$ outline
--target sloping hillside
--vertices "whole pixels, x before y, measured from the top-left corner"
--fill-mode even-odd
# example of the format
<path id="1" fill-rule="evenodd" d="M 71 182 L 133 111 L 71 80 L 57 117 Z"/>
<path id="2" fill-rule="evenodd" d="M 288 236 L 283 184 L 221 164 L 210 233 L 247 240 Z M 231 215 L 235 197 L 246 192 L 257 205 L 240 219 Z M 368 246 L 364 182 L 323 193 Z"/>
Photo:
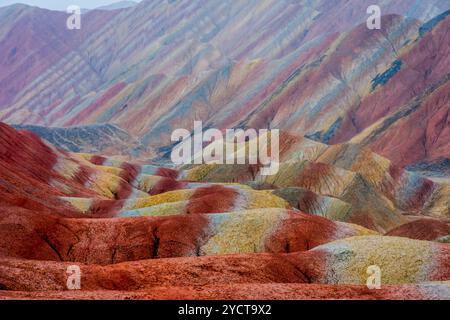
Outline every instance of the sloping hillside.
<path id="1" fill-rule="evenodd" d="M 110 11 L 94 11 L 83 17 L 83 28 L 77 32 L 64 29 L 65 14 L 21 6 L 14 6 L 0 9 L 0 16 L 16 17 L 6 19 L 0 32 L 1 64 L 0 120 L 15 124 L 29 124 L 60 127 L 101 123 L 115 123 L 150 147 L 165 149 L 170 143 L 170 132 L 176 128 L 192 128 L 193 120 L 201 120 L 210 127 L 227 128 L 233 127 L 274 128 L 327 143 L 357 142 L 366 145 L 403 167 L 437 163 L 449 158 L 447 117 L 448 106 L 449 40 L 448 31 L 448 1 L 380 1 L 383 17 L 381 30 L 368 30 L 365 24 L 368 1 L 345 0 L 295 1 L 286 0 L 246 1 L 173 1 L 144 1 L 132 8 Z M 416 119 L 425 119 L 427 128 L 414 126 Z M 410 138 L 408 143 L 403 143 L 406 134 Z"/>
<path id="2" fill-rule="evenodd" d="M 283 163 L 281 173 L 304 177 L 290 180 L 270 180 L 274 190 L 254 189 L 244 184 L 225 183 L 231 178 L 226 174 L 220 184 L 218 174 L 213 179 L 217 182 L 195 181 L 194 169 L 182 171 L 145 164 L 134 164 L 94 155 L 71 153 L 59 150 L 27 131 L 17 131 L 6 125 L 0 124 L 0 197 L 0 297 L 52 297 L 89 299 L 95 290 L 95 298 L 161 298 L 165 297 L 242 298 L 247 296 L 240 290 L 248 287 L 253 297 L 280 298 L 280 289 L 287 290 L 282 297 L 303 298 L 334 298 L 336 290 L 349 298 L 405 298 L 448 299 L 448 285 L 428 283 L 449 280 L 450 248 L 441 238 L 422 241 L 380 235 L 385 229 L 397 227 L 391 234 L 415 238 L 418 223 L 406 223 L 411 219 L 402 215 L 395 196 L 364 171 L 347 171 L 358 161 L 343 154 L 338 156 L 343 162 L 327 157 L 329 164 L 310 162 L 297 167 L 296 162 L 284 162 L 298 169 L 284 171 Z M 365 270 L 374 263 L 381 266 L 385 280 L 383 291 L 368 291 L 363 287 Z M 65 291 L 65 269 L 70 264 L 80 265 L 83 273 L 82 291 L 76 294 Z M 433 191 L 426 202 L 430 207 L 438 189 L 433 185 Z M 255 288 L 256 283 L 270 290 L 264 294 Z M 443 215 L 448 214 L 448 208 L 435 207 Z M 377 174 L 385 179 L 391 178 L 388 171 Z M 437 227 L 437 235 L 442 237 L 443 223 Z M 196 295 L 191 292 L 193 286 L 201 286 Z M 335 180 L 337 173 L 350 179 Z M 248 184 L 256 186 L 262 181 L 258 179 Z M 307 171 L 310 166 L 324 169 Z M 162 286 L 166 288 L 165 294 L 157 290 Z M 242 289 L 230 293 L 238 284 Z M 379 163 L 387 160 L 375 158 Z"/>

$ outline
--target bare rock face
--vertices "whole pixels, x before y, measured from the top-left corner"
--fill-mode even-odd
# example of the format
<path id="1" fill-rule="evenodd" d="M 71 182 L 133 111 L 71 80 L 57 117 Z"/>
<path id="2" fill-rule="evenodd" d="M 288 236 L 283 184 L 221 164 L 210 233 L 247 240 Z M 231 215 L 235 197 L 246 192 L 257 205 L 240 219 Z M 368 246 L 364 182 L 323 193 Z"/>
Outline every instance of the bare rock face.
<path id="1" fill-rule="evenodd" d="M 386 235 L 392 236 L 405 237 L 413 239 L 433 241 L 443 238 L 450 235 L 450 221 L 445 221 L 430 219 L 420 219 L 415 221 L 402 225 L 388 232 Z"/>
<path id="2" fill-rule="evenodd" d="M 0 9 L 0 15 L 5 22 L 0 29 L 1 48 L 0 75 L 0 120 L 8 123 L 59 127 L 116 124 L 154 152 L 151 156 L 166 157 L 171 145 L 170 134 L 175 128 L 190 128 L 195 118 L 221 128 L 248 127 L 260 129 L 271 127 L 326 143 L 341 143 L 355 141 L 369 147 L 402 167 L 448 159 L 448 129 L 446 125 L 448 106 L 449 40 L 448 31 L 450 5 L 439 0 L 416 3 L 406 0 L 384 2 L 382 30 L 368 30 L 366 25 L 368 1 L 321 0 L 305 5 L 288 1 L 278 10 L 280 3 L 275 0 L 246 4 L 233 1 L 212 0 L 205 8 L 199 0 L 191 6 L 185 1 L 153 5 L 148 1 L 121 10 L 96 10 L 86 13 L 82 29 L 75 33 L 64 28 L 66 14 L 22 6 L 12 6 Z M 94 128 L 37 130 L 69 148 L 97 152 L 102 151 L 101 142 L 86 146 L 86 142 L 74 141 L 71 137 L 78 132 L 89 134 Z M 118 153 L 145 154 L 145 150 L 118 145 Z M 121 142 L 118 132 L 102 141 Z M 180 16 L 184 16 L 190 23 L 183 25 Z M 69 138 L 64 144 L 56 135 Z M 55 70 L 62 70 L 66 76 L 61 77 Z M 131 36 L 122 30 L 135 30 Z M 215 17 L 206 23 L 204 16 Z M 36 53 L 32 58 L 27 54 L 29 50 Z M 250 16 L 258 11 L 258 20 Z M 154 43 L 163 44 L 156 50 Z M 414 125 L 421 120 L 422 126 Z"/>
<path id="3" fill-rule="evenodd" d="M 94 10 L 83 14 L 83 29 L 73 33 L 64 28 L 67 14 L 19 5 L 0 8 L 0 182 L 0 299 L 450 299 L 450 178 L 449 102 L 450 96 L 450 3 L 439 1 L 384 0 L 382 30 L 368 30 L 365 23 L 369 0 L 316 0 L 305 6 L 302 1 L 271 0 L 257 1 L 210 0 L 146 1 L 114 10 Z M 280 129 L 279 171 L 271 176 L 263 176 L 260 165 L 193 165 L 174 167 L 166 161 L 172 149 L 171 132 L 179 128 L 191 128 L 195 119 L 215 128 Z M 79 266 L 81 291 L 67 291 L 68 267 Z M 381 290 L 370 290 L 367 285 L 369 270 L 379 270 Z"/>
<path id="4" fill-rule="evenodd" d="M 318 217 L 277 209 L 230 213 L 226 215 L 176 215 L 171 217 L 96 219 L 68 219 L 17 208 L 2 208 L 0 214 L 0 255 L 24 259 L 56 261 L 69 261 L 87 264 L 98 264 L 105 265 L 129 261 L 163 258 L 210 255 L 230 253 L 241 254 L 256 252 L 285 253 L 304 251 L 333 240 L 351 236 L 375 234 L 371 231 L 357 226 L 334 222 Z"/>
<path id="5" fill-rule="evenodd" d="M 146 149 L 139 140 L 133 137 L 125 131 L 114 125 L 106 124 L 96 125 L 80 126 L 65 128 L 56 128 L 28 125 L 15 125 L 14 128 L 21 130 L 27 130 L 32 132 L 60 149 L 72 152 L 110 155 L 121 156 L 130 156 L 147 152 Z"/>
<path id="6" fill-rule="evenodd" d="M 189 176 L 194 179 L 203 169 L 185 172 L 143 164 L 133 164 L 106 157 L 71 153 L 59 150 L 27 131 L 18 131 L 1 123 L 0 130 L 1 197 L 0 212 L 0 298 L 105 299 L 140 299 L 183 298 L 216 299 L 256 297 L 275 299 L 336 298 L 338 294 L 348 298 L 389 299 L 447 299 L 448 289 L 450 248 L 442 239 L 448 231 L 446 219 L 429 218 L 403 224 L 383 236 L 377 232 L 347 221 L 369 218 L 381 225 L 399 225 L 399 211 L 389 197 L 395 197 L 395 177 L 402 176 L 401 171 L 368 171 L 361 167 L 361 157 L 341 150 L 322 148 L 321 159 L 325 164 L 282 165 L 281 175 L 265 185 L 288 184 L 279 190 L 252 189 L 248 185 L 199 182 L 177 179 Z M 365 287 L 367 267 L 377 265 L 382 271 L 383 289 L 374 293 Z M 74 265 L 79 266 L 82 274 L 82 290 L 78 293 L 66 292 L 67 268 Z M 386 213 L 367 205 L 364 199 L 383 199 L 392 208 Z M 444 191 L 438 188 L 426 203 L 438 202 Z M 381 165 L 384 160 L 369 153 L 364 157 Z M 372 191 L 370 197 L 364 193 L 369 186 Z M 392 179 L 393 185 L 379 184 Z M 436 242 L 412 240 L 407 237 Z M 409 188 L 404 180 L 400 185 Z M 221 179 L 216 172 L 214 180 Z"/>
<path id="7" fill-rule="evenodd" d="M 428 243 L 410 240 L 399 241 L 394 248 L 387 249 L 396 238 L 388 238 L 381 241 L 388 246 L 366 247 L 367 253 L 359 245 L 367 241 L 371 242 L 376 238 L 360 237 L 331 243 L 308 252 L 285 255 L 260 254 L 230 255 L 211 257 L 192 257 L 172 259 L 159 259 L 124 263 L 105 266 L 81 265 L 83 277 L 83 292 L 78 294 L 63 293 L 65 282 L 64 272 L 69 264 L 56 262 L 34 262 L 27 260 L 1 259 L 0 271 L 0 283 L 10 291 L 4 292 L 4 297 L 10 296 L 64 298 L 88 297 L 92 295 L 91 291 L 97 291 L 97 298 L 133 296 L 135 291 L 140 291 L 136 298 L 192 297 L 209 298 L 244 298 L 253 293 L 256 297 L 280 298 L 284 295 L 298 299 L 305 298 L 335 298 L 337 293 L 342 292 L 346 298 L 411 299 L 448 299 L 448 285 L 441 281 L 448 278 L 449 251 L 447 246 L 441 245 L 423 253 L 431 260 L 417 262 L 412 250 L 401 251 L 412 245 L 425 249 Z M 353 266 L 365 267 L 361 257 L 367 254 L 371 255 L 383 267 L 389 265 L 394 268 L 386 269 L 385 280 L 382 290 L 370 290 L 362 285 L 361 271 Z M 405 263 L 412 263 L 411 267 L 418 272 L 404 274 Z M 404 284 L 412 279 L 428 282 L 426 284 Z M 342 250 L 352 250 L 350 254 L 342 260 Z M 163 283 L 166 293 L 156 294 Z M 303 288 L 307 291 L 293 293 L 295 288 Z M 262 291 L 256 289 L 257 284 L 270 291 Z M 231 293 L 231 289 L 241 287 L 236 293 Z M 242 288 L 251 288 L 246 295 Z M 340 247 L 345 243 L 351 247 Z M 193 287 L 197 288 L 195 293 L 191 292 Z M 108 294 L 103 290 L 114 290 Z M 425 266 L 426 273 L 421 272 Z M 176 293 L 175 289 L 183 289 Z"/>
<path id="8" fill-rule="evenodd" d="M 254 299 L 261 300 L 282 300 L 287 299 L 291 300 L 330 299 L 336 300 L 343 299 L 348 300 L 353 299 L 376 300 L 384 299 L 389 300 L 425 300 L 447 299 L 449 295 L 448 287 L 444 284 L 409 285 L 385 286 L 379 290 L 370 290 L 366 286 L 344 285 L 331 285 L 286 283 L 278 284 L 245 284 L 220 284 L 190 287 L 186 286 L 180 287 L 154 287 L 148 291 L 64 291 L 38 291 L 34 292 L 20 291 L 5 291 L 1 298 L 18 300 L 23 299 L 41 299 L 108 300 L 153 300 L 157 299 L 178 300 L 194 299 L 199 300 L 250 300 Z"/>

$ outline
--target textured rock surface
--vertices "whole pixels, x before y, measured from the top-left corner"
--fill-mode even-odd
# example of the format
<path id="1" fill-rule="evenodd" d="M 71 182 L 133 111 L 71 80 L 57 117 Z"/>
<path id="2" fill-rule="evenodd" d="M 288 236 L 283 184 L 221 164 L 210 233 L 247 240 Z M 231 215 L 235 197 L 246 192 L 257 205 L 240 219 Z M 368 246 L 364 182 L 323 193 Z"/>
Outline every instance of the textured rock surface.
<path id="1" fill-rule="evenodd" d="M 0 255 L 28 259 L 40 260 L 69 261 L 93 264 L 107 264 L 127 261 L 157 258 L 262 252 L 285 253 L 307 250 L 330 241 L 351 236 L 375 234 L 374 232 L 355 225 L 334 222 L 318 217 L 277 209 L 264 209 L 212 215 L 180 215 L 166 218 L 108 219 L 66 219 L 16 208 L 2 208 L 0 214 Z"/>
<path id="2" fill-rule="evenodd" d="M 66 14 L 22 6 L 13 6 L 1 9 L 0 47 L 2 51 L 0 65 L 0 120 L 16 124 L 29 124 L 59 127 L 63 126 L 114 123 L 159 151 L 159 156 L 166 156 L 171 143 L 169 134 L 176 128 L 191 128 L 194 120 L 202 120 L 211 127 L 226 128 L 235 127 L 276 128 L 327 143 L 358 141 L 387 157 L 400 166 L 435 163 L 449 158 L 448 123 L 449 23 L 448 2 L 440 0 L 417 1 L 401 0 L 386 0 L 381 2 L 383 17 L 382 30 L 368 30 L 366 26 L 368 0 L 331 0 L 308 1 L 272 0 L 243 2 L 212 0 L 206 5 L 199 1 L 147 1 L 131 8 L 109 11 L 93 11 L 86 14 L 84 27 L 77 33 L 64 29 Z M 30 51 L 34 52 L 33 59 L 26 53 Z M 414 125 L 423 120 L 424 126 Z"/>
<path id="3" fill-rule="evenodd" d="M 83 14 L 83 30 L 69 32 L 65 27 L 66 14 L 19 5 L 0 8 L 0 121 L 0 298 L 107 299 L 450 299 L 450 219 L 449 48 L 450 5 L 448 1 L 382 0 L 382 30 L 368 30 L 366 23 L 369 0 L 251 0 L 247 1 L 217 0 L 145 0 L 136 6 L 114 10 L 97 10 Z M 202 120 L 205 127 L 230 128 L 280 129 L 280 170 L 273 176 L 262 176 L 261 165 L 190 165 L 174 168 L 165 161 L 173 147 L 169 134 L 176 128 L 192 128 L 194 120 Z M 74 264 L 81 268 L 81 291 L 67 291 L 67 267 Z M 381 290 L 368 289 L 369 267 L 380 270 Z M 33 131 L 15 130 L 3 121 Z"/>
<path id="4" fill-rule="evenodd" d="M 208 291 L 208 285 L 221 286 L 232 288 L 242 285 L 241 289 L 250 284 L 263 284 L 271 290 L 288 290 L 299 287 L 296 283 L 346 284 L 346 286 L 315 286 L 316 290 L 296 296 L 300 298 L 325 298 L 325 290 L 343 291 L 347 298 L 367 298 L 374 296 L 381 298 L 434 298 L 449 299 L 448 285 L 438 282 L 449 278 L 450 251 L 447 245 L 431 245 L 426 242 L 405 239 L 378 237 L 360 237 L 330 243 L 307 252 L 279 255 L 265 254 L 231 255 L 208 257 L 146 260 L 105 266 L 81 265 L 83 277 L 83 289 L 89 297 L 89 291 L 114 290 L 120 296 L 120 291 L 141 291 L 143 295 L 163 284 L 169 288 L 187 287 L 188 293 L 192 286 L 201 286 L 200 291 Z M 2 259 L 0 265 L 0 281 L 3 287 L 13 291 L 60 291 L 65 289 L 65 269 L 70 264 L 54 262 L 34 262 L 27 260 Z M 382 270 L 383 287 L 381 291 L 348 285 L 364 283 L 368 263 L 379 263 Z M 397 294 L 392 293 L 392 284 L 419 283 L 424 281 L 428 284 L 399 287 Z M 225 292 L 217 292 L 210 297 L 219 297 L 227 293 L 226 289 Z M 231 297 L 242 297 L 239 290 L 235 293 L 229 293 Z M 417 251 L 425 249 L 419 256 L 428 260 L 418 260 Z M 413 273 L 405 273 L 408 267 L 412 268 Z M 333 298 L 335 294 L 331 293 L 327 298 Z M 368 255 L 372 257 L 372 261 L 366 259 Z"/>
<path id="5" fill-rule="evenodd" d="M 387 233 L 387 235 L 392 236 L 406 237 L 408 238 L 422 240 L 427 240 L 431 241 L 440 239 L 450 235 L 450 221 L 443 221 L 431 219 L 421 219 L 403 225 L 392 230 Z"/>
<path id="6" fill-rule="evenodd" d="M 72 152 L 79 152 L 97 154 L 102 154 L 118 156 L 130 156 L 130 155 L 148 152 L 145 147 L 141 144 L 139 140 L 131 136 L 126 132 L 116 126 L 107 124 L 95 125 L 64 128 L 56 128 L 28 125 L 19 125 L 13 126 L 17 129 L 21 129 L 31 131 L 60 149 Z"/>
<path id="7" fill-rule="evenodd" d="M 447 281 L 450 275 L 450 247 L 444 244 L 393 237 L 368 236 L 343 239 L 313 249 L 307 254 L 322 256 L 324 265 L 314 277 L 313 282 L 352 284 L 365 284 L 368 278 L 367 273 L 368 267 L 373 265 L 379 267 L 381 271 L 381 283 L 389 284 L 422 283 L 432 281 Z"/>
<path id="8" fill-rule="evenodd" d="M 449 287 L 443 284 L 387 286 L 380 290 L 369 290 L 366 286 L 302 284 L 244 284 L 217 285 L 189 287 L 155 287 L 147 291 L 85 291 L 81 292 L 67 291 L 38 291 L 34 292 L 0 291 L 0 299 L 39 299 L 112 300 L 156 300 L 166 299 L 171 300 L 186 300 L 190 299 L 201 300 L 277 300 L 302 300 L 306 299 L 311 300 L 338 299 L 385 300 L 427 300 L 446 299 L 450 296 Z"/>
<path id="9" fill-rule="evenodd" d="M 408 222 L 412 217 L 403 216 L 399 207 L 433 208 L 435 214 L 446 215 L 432 201 L 441 202 L 446 184 L 424 179 L 415 179 L 399 170 L 393 170 L 384 159 L 369 153 L 363 159 L 372 159 L 371 170 L 364 168 L 361 156 L 351 157 L 354 153 L 323 145 L 313 158 L 322 162 L 287 160 L 282 163 L 280 173 L 271 180 L 261 180 L 257 171 L 249 185 L 217 182 L 224 172 L 215 171 L 212 184 L 203 173 L 199 182 L 186 179 L 206 170 L 201 166 L 182 171 L 145 164 L 134 164 L 111 158 L 86 154 L 76 154 L 58 150 L 27 131 L 19 131 L 0 123 L 0 179 L 0 285 L 2 298 L 123 298 L 150 299 L 194 297 L 210 299 L 257 297 L 266 298 L 332 298 L 339 294 L 350 299 L 371 298 L 398 299 L 402 298 L 445 299 L 448 295 L 448 284 L 424 284 L 450 279 L 450 246 L 446 243 L 445 218 L 431 218 Z M 407 285 L 403 287 L 387 287 L 375 293 L 354 285 L 364 285 L 367 278 L 367 267 L 374 264 L 382 268 L 382 285 Z M 66 269 L 69 264 L 78 264 L 82 270 L 82 293 L 65 293 Z M 360 225 L 381 231 L 390 226 L 396 226 L 391 234 L 436 241 L 420 241 L 381 235 Z M 424 193 L 424 187 L 418 189 L 423 199 L 413 198 L 419 185 L 439 190 Z M 257 282 L 269 290 L 263 293 L 254 286 Z M 300 294 L 294 290 L 302 287 L 304 283 L 306 290 Z M 399 185 L 406 192 L 399 195 L 396 189 Z M 271 190 L 278 184 L 284 188 Z M 362 220 L 359 224 L 346 223 Z"/>

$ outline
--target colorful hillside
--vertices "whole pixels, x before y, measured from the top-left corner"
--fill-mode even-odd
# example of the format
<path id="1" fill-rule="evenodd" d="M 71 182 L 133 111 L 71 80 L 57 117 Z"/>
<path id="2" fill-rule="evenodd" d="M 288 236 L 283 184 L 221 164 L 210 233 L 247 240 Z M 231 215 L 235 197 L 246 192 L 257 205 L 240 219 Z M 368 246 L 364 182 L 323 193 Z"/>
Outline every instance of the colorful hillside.
<path id="1" fill-rule="evenodd" d="M 449 158 L 447 115 L 448 107 L 449 40 L 448 32 L 450 4 L 441 0 L 413 1 L 379 1 L 383 15 L 382 30 L 369 30 L 366 26 L 366 8 L 373 3 L 368 0 L 327 0 L 309 1 L 271 0 L 238 2 L 230 0 L 189 1 L 146 0 L 133 7 L 110 11 L 92 11 L 86 14 L 82 30 L 73 32 L 57 26 L 64 25 L 64 14 L 25 6 L 12 6 L 0 9 L 0 17 L 8 16 L 0 30 L 0 47 L 3 54 L 0 63 L 0 120 L 8 123 L 60 127 L 113 123 L 160 156 L 166 157 L 167 148 L 171 146 L 170 133 L 177 128 L 192 128 L 193 120 L 201 120 L 210 127 L 223 128 L 243 127 L 258 128 L 276 128 L 297 136 L 306 136 L 325 143 L 356 143 L 366 146 L 400 166 L 438 168 L 438 164 L 444 164 L 437 173 L 449 172 L 445 160 Z M 49 29 L 62 32 L 54 37 L 45 37 Z M 31 60 L 27 54 L 29 50 L 36 53 Z M 44 34 L 43 38 L 33 36 L 36 31 Z M 423 120 L 423 126 L 414 125 Z"/>
<path id="2" fill-rule="evenodd" d="M 0 7 L 0 299 L 398 299 L 450 299 L 450 1 L 378 0 L 382 15 L 380 30 L 367 27 L 369 0 L 143 0 L 138 3 L 126 1 L 94 10 L 83 10 L 81 30 L 69 30 L 66 26 L 67 13 L 19 4 Z M 240 154 L 241 163 L 205 162 L 206 155 L 220 156 L 220 151 Z M 269 172 L 261 156 L 252 162 L 251 146 L 263 147 L 275 170 Z M 80 288 L 69 288 L 67 270 L 75 267 L 81 271 Z M 231 130 L 242 130 L 241 143 L 235 150 L 234 140 L 219 140 Z M 192 150 L 187 154 L 175 133 L 182 130 Z M 181 150 L 186 163 L 178 163 L 170 156 Z M 214 131 L 209 140 L 195 137 Z"/>
<path id="3" fill-rule="evenodd" d="M 449 286 L 443 282 L 450 280 L 450 247 L 441 238 L 449 233 L 443 222 L 435 227 L 436 237 L 427 241 L 409 240 L 422 237 L 414 236 L 426 214 L 406 215 L 397 204 L 395 194 L 376 187 L 383 185 L 376 179 L 390 177 L 387 172 L 373 176 L 318 162 L 307 162 L 307 166 L 325 166 L 326 170 L 313 170 L 306 174 L 304 166 L 287 161 L 281 165 L 280 175 L 284 174 L 284 165 L 295 165 L 288 171 L 305 178 L 284 179 L 283 186 L 277 186 L 278 178 L 265 183 L 266 189 L 252 188 L 261 185 L 258 178 L 245 184 L 229 183 L 226 175 L 221 183 L 215 175 L 214 182 L 189 180 L 190 173 L 148 164 L 133 164 L 94 155 L 63 152 L 26 131 L 18 131 L 2 123 L 0 127 L 1 154 L 0 257 L 0 272 L 1 296 L 29 298 L 49 297 L 84 298 L 180 298 L 187 297 L 210 298 L 243 298 L 248 297 L 281 298 L 281 287 L 287 298 L 332 298 L 338 291 L 346 298 L 449 298 Z M 64 269 L 73 264 L 80 265 L 84 275 L 82 290 L 77 293 L 65 291 Z M 373 263 L 381 266 L 385 286 L 382 291 L 369 291 L 365 285 L 366 268 Z M 341 186 L 334 183 L 336 171 L 350 178 Z M 343 161 L 350 168 L 357 157 Z M 378 201 L 372 206 L 357 195 L 364 195 L 363 199 Z M 268 289 L 264 293 L 257 290 L 256 284 Z M 396 237 L 382 234 L 389 228 Z M 430 206 L 434 195 L 424 200 Z M 448 206 L 439 214 L 448 216 Z M 381 164 L 388 160 L 376 157 Z M 158 290 L 162 287 L 169 288 L 163 293 Z M 342 261 L 343 251 L 349 258 Z M 323 180 L 328 187 L 320 187 Z M 330 157 L 328 163 L 336 162 Z"/>

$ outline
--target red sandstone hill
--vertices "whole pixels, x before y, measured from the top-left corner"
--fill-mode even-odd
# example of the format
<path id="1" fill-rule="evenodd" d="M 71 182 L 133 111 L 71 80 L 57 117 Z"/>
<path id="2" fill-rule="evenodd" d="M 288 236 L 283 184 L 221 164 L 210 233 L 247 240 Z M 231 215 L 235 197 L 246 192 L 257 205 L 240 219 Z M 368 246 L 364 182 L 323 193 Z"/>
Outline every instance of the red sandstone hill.
<path id="1" fill-rule="evenodd" d="M 386 235 L 391 236 L 396 236 L 405 237 L 413 239 L 433 241 L 450 235 L 450 221 L 443 221 L 432 219 L 420 219 L 415 221 L 405 224 L 388 232 Z"/>
<path id="2" fill-rule="evenodd" d="M 259 298 L 270 299 L 327 299 L 338 298 L 361 299 L 444 299 L 450 297 L 448 285 L 439 282 L 450 280 L 450 248 L 448 244 L 393 237 L 398 236 L 423 239 L 423 235 L 433 228 L 436 237 L 445 233 L 444 222 L 430 224 L 416 232 L 415 223 L 406 224 L 384 236 L 363 227 L 318 216 L 323 215 L 336 220 L 345 220 L 341 214 L 353 206 L 343 201 L 307 190 L 255 190 L 243 185 L 176 180 L 193 174 L 146 165 L 134 165 L 99 156 L 83 155 L 60 151 L 29 132 L 16 130 L 1 123 L 0 130 L 1 199 L 0 206 L 0 298 L 101 299 L 164 299 L 231 299 Z M 371 291 L 363 286 L 366 280 L 363 275 L 368 262 L 382 266 L 385 284 L 381 291 Z M 67 267 L 74 264 L 80 266 L 82 273 L 82 290 L 77 292 L 66 291 Z M 157 185 L 166 178 L 178 183 L 168 191 Z M 356 158 L 339 164 L 354 168 Z M 312 211 L 303 213 L 291 207 L 290 203 Z M 363 189 L 353 188 L 353 193 L 356 197 Z M 109 214 L 99 213 L 98 208 L 109 210 Z M 386 221 L 398 218 L 387 214 Z M 374 210 L 373 217 L 380 215 Z"/>
<path id="3" fill-rule="evenodd" d="M 372 0 L 331 0 L 303 1 L 145 0 L 134 7 L 110 11 L 93 11 L 83 15 L 82 30 L 70 31 L 65 28 L 67 14 L 19 5 L 0 8 L 0 183 L 0 298 L 102 299 L 450 299 L 450 237 L 449 127 L 450 5 L 440 0 L 421 1 L 389 0 L 383 2 L 382 30 L 368 30 L 366 9 Z M 207 127 L 281 129 L 279 172 L 271 176 L 263 176 L 258 165 L 200 165 L 171 168 L 159 166 L 171 151 L 170 133 L 177 128 L 192 129 L 193 120 L 202 120 Z M 67 267 L 75 265 L 81 269 L 81 291 L 67 290 Z M 368 268 L 375 266 L 381 268 L 381 291 L 367 288 Z M 17 130 L 3 122 L 34 131 Z M 150 151 L 154 162 L 143 158 Z"/>

